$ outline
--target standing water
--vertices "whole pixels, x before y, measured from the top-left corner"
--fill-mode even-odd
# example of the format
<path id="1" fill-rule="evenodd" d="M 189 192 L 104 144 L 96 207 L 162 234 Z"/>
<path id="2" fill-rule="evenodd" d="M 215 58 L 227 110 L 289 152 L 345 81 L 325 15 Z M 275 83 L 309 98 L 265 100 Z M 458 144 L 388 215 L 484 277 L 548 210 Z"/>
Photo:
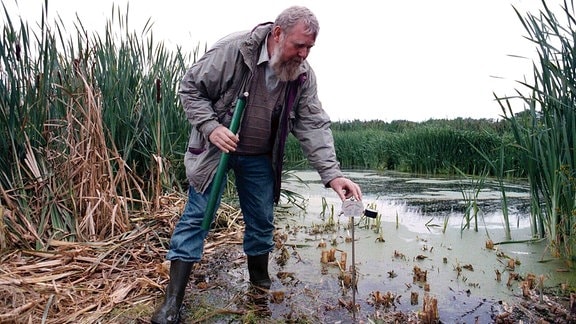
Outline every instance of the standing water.
<path id="1" fill-rule="evenodd" d="M 363 192 L 363 205 L 378 212 L 378 218 L 355 217 L 355 253 L 357 284 L 354 298 L 359 308 L 357 318 L 374 320 L 393 310 L 407 313 L 422 311 L 425 297 L 436 299 L 441 322 L 454 323 L 487 323 L 492 321 L 491 316 L 516 299 L 522 298 L 521 282 L 532 274 L 547 288 L 558 287 L 562 284 L 574 287 L 574 275 L 561 260 L 551 257 L 545 241 L 525 242 L 532 238 L 529 217 L 529 197 L 527 184 L 506 183 L 505 187 L 512 241 L 506 239 L 500 187 L 496 182 L 485 181 L 481 187 L 475 179 L 426 178 L 397 173 L 384 173 L 352 171 L 346 175 L 361 185 Z M 345 274 L 350 267 L 352 252 L 349 222 L 350 218 L 342 214 L 342 203 L 333 192 L 322 185 L 315 171 L 296 171 L 283 187 L 303 196 L 307 205 L 304 211 L 287 204 L 283 207 L 289 209 L 291 213 L 280 213 L 277 219 L 278 227 L 287 234 L 286 246 L 288 250 L 274 252 L 277 260 L 283 255 L 291 254 L 287 260 L 273 265 L 273 274 L 278 274 L 272 289 L 283 290 L 290 286 L 299 287 L 299 293 L 290 295 L 291 303 L 308 305 L 310 312 L 327 323 L 351 322 L 353 317 L 346 307 L 351 305 L 353 285 L 347 285 Z M 323 258 L 330 249 L 336 255 L 336 262 L 326 262 Z M 272 311 L 285 318 L 287 310 L 276 306 Z M 467 212 L 467 205 L 478 207 Z"/>

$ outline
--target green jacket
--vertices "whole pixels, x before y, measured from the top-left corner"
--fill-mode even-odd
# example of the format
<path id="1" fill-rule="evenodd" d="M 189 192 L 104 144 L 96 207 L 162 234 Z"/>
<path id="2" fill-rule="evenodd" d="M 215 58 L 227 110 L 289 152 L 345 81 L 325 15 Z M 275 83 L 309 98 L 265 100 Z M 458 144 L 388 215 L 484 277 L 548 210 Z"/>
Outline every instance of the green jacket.
<path id="1" fill-rule="evenodd" d="M 184 162 L 189 183 L 199 192 L 204 192 L 214 177 L 222 152 L 208 140 L 210 133 L 221 124 L 229 127 L 237 98 L 248 88 L 259 56 L 259 51 L 272 27 L 271 22 L 256 26 L 252 31 L 231 34 L 220 40 L 189 69 L 181 81 L 179 94 L 187 117 L 192 127 Z M 275 202 L 279 200 L 284 145 L 289 131 L 298 139 L 309 162 L 318 172 L 323 183 L 327 186 L 332 179 L 343 176 L 335 152 L 329 117 L 323 109 L 317 95 L 316 76 L 306 60 L 302 65 L 302 72 L 299 79 L 289 83 L 280 119 L 280 124 L 274 145 L 272 158 L 276 177 Z"/>

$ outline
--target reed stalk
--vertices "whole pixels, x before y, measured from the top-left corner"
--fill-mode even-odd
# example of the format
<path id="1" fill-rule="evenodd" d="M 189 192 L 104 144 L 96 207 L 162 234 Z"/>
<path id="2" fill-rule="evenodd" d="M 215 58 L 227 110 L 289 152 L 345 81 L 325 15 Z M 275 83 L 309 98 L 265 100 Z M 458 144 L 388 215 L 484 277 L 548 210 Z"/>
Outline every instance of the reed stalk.
<path id="1" fill-rule="evenodd" d="M 521 149 L 523 159 L 530 183 L 531 193 L 534 234 L 547 238 L 553 252 L 572 260 L 576 255 L 575 221 L 576 209 L 576 183 L 574 179 L 576 172 L 576 157 L 575 153 L 576 135 L 576 73 L 576 53 L 574 49 L 576 45 L 576 33 L 573 1 L 564 1 L 560 9 L 560 17 L 542 0 L 542 10 L 537 14 L 528 13 L 524 15 L 515 9 L 520 20 L 528 34 L 527 38 L 536 45 L 539 61 L 535 63 L 532 83 L 525 81 L 519 83 L 528 91 L 526 95 L 520 90 L 517 97 L 498 98 L 506 119 L 511 124 L 516 143 Z M 511 101 L 518 98 L 524 106 L 524 112 L 513 114 Z"/>

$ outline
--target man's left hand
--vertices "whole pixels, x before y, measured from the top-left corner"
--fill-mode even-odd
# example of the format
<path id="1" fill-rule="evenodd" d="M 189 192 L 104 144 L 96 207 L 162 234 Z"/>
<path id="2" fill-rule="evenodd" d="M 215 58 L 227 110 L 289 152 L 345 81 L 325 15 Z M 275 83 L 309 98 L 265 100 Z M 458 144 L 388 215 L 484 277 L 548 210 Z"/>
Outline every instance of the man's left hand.
<path id="1" fill-rule="evenodd" d="M 347 199 L 353 197 L 360 202 L 362 199 L 362 193 L 359 185 L 347 178 L 343 177 L 339 177 L 330 181 L 329 185 L 338 195 L 342 201 Z"/>

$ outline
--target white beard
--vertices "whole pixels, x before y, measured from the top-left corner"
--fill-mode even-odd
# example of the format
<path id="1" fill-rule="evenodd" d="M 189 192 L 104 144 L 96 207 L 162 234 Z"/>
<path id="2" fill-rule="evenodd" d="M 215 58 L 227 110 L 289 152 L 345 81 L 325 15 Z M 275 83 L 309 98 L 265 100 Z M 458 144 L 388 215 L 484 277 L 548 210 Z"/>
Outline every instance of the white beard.
<path id="1" fill-rule="evenodd" d="M 282 38 L 273 51 L 272 56 L 270 60 L 270 64 L 272 68 L 279 80 L 283 82 L 292 81 L 297 79 L 299 75 L 300 67 L 303 61 L 297 58 L 289 61 L 281 62 L 280 60 L 282 51 L 284 47 L 284 41 Z"/>

